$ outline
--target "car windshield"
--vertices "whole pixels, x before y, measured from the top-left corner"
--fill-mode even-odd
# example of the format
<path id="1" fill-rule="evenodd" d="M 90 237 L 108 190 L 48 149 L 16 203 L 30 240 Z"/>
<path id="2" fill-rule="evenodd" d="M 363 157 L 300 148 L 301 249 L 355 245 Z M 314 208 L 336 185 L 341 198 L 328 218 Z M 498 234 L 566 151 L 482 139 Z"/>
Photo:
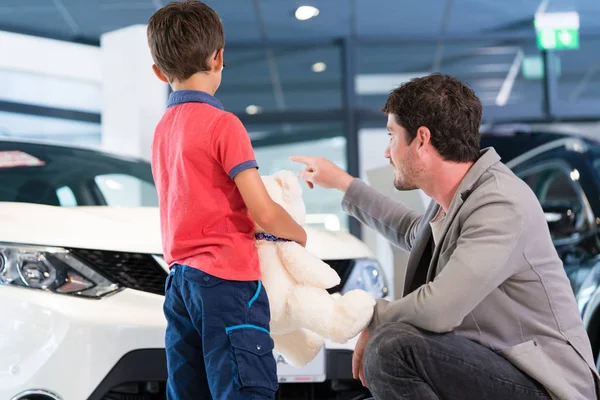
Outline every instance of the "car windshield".
<path id="1" fill-rule="evenodd" d="M 0 201 L 32 203 L 63 207 L 84 206 L 147 207 L 157 207 L 158 200 L 150 166 L 147 162 L 110 155 L 90 150 L 39 144 L 0 141 Z"/>

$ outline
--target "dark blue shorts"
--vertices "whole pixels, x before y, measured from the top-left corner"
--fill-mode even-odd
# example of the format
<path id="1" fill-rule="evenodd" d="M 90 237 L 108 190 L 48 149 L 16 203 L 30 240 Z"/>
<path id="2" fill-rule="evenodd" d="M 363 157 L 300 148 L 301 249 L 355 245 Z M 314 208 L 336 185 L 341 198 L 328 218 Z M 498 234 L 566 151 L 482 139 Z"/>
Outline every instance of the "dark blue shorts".
<path id="1" fill-rule="evenodd" d="M 167 321 L 166 342 L 167 365 L 168 369 L 167 400 L 213 399 L 220 400 L 255 399 L 273 399 L 278 388 L 276 364 L 273 354 L 273 341 L 269 334 L 270 312 L 268 297 L 260 281 L 232 281 L 220 279 L 196 269 L 175 264 L 166 280 L 164 310 Z"/>

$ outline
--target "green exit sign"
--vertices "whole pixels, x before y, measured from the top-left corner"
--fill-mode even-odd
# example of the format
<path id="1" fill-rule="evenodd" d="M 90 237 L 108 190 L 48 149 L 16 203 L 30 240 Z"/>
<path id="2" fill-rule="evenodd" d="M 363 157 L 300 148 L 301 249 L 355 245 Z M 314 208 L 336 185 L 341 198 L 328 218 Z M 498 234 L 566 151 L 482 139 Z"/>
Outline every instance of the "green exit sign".
<path id="1" fill-rule="evenodd" d="M 537 30 L 537 39 L 538 47 L 543 50 L 550 50 L 557 49 L 555 50 L 568 49 L 579 49 L 579 33 L 577 29 L 551 29 L 547 28 L 542 30 Z"/>
<path id="2" fill-rule="evenodd" d="M 536 14 L 534 22 L 536 30 L 538 47 L 543 50 L 579 49 L 579 15 L 575 12 L 563 12 L 561 13 L 548 13 Z"/>

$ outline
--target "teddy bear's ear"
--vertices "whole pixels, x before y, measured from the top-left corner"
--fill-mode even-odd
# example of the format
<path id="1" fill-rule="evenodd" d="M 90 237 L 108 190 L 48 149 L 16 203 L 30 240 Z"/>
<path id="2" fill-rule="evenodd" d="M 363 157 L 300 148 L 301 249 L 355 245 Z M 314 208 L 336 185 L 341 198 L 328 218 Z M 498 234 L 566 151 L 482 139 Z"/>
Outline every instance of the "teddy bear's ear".
<path id="1" fill-rule="evenodd" d="M 281 185 L 275 176 L 262 176 L 263 183 L 268 193 L 272 199 L 276 202 L 280 202 L 282 198 L 283 194 L 283 189 L 282 191 Z"/>
<path id="2" fill-rule="evenodd" d="M 296 175 L 292 172 L 288 170 L 283 170 L 276 173 L 273 177 L 277 182 L 280 186 L 282 190 L 284 199 L 287 201 L 302 197 L 302 189 L 299 181 Z"/>

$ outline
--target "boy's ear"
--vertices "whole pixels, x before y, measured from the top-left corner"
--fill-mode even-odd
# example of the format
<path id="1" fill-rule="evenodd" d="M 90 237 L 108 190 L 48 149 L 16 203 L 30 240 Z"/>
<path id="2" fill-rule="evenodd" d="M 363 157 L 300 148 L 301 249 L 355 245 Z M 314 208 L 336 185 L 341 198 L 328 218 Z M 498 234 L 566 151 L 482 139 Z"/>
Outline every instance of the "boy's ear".
<path id="1" fill-rule="evenodd" d="M 158 78 L 160 80 L 166 83 L 169 83 L 169 80 L 155 64 L 153 64 L 152 68 L 154 73 Z"/>
<path id="2" fill-rule="evenodd" d="M 223 70 L 224 64 L 224 48 L 216 50 L 216 53 L 213 58 L 213 71 L 216 72 L 220 72 Z"/>

